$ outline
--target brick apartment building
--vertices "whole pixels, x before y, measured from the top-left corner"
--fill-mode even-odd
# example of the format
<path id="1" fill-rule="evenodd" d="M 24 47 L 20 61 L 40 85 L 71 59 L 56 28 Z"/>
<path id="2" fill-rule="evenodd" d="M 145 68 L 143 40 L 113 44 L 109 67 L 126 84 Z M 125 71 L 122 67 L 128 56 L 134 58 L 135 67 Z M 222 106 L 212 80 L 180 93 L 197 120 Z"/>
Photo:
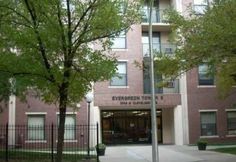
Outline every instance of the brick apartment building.
<path id="1" fill-rule="evenodd" d="M 90 113 L 91 119 L 90 124 L 98 122 L 100 131 L 99 140 L 107 144 L 126 144 L 151 143 L 150 90 L 150 80 L 148 72 L 148 66 L 146 70 L 138 69 L 133 62 L 137 61 L 146 63 L 148 59 L 148 24 L 147 7 L 144 6 L 144 16 L 141 24 L 133 25 L 131 30 L 123 33 L 118 37 L 114 39 L 114 43 L 111 51 L 115 53 L 118 57 L 118 68 L 117 73 L 119 77 L 115 76 L 110 80 L 105 82 L 95 83 L 93 91 L 94 96 L 94 100 L 91 104 L 91 109 Z M 235 96 L 230 96 L 224 100 L 219 100 L 217 94 L 214 77 L 206 75 L 207 65 L 200 65 L 199 68 L 194 69 L 184 74 L 174 81 L 169 82 L 168 86 L 161 88 L 156 88 L 157 113 L 158 137 L 159 143 L 180 145 L 196 143 L 199 138 L 205 138 L 211 142 L 219 143 L 224 142 L 236 142 L 236 105 Z M 9 104 L 1 104 L 0 123 L 3 124 L 7 123 L 11 124 L 44 125 L 53 123 L 57 123 L 58 110 L 55 105 L 47 105 L 42 102 L 32 94 L 28 96 L 26 104 L 14 96 L 10 96 Z M 156 0 L 154 4 L 153 23 L 153 49 L 169 55 L 173 55 L 176 47 L 168 42 L 168 37 L 170 33 L 170 26 L 164 18 L 163 14 L 163 10 L 171 6 L 180 12 L 184 13 L 189 5 L 193 6 L 195 10 L 201 13 L 207 4 L 200 0 Z M 87 103 L 84 101 L 77 105 L 78 109 L 69 109 L 67 113 L 66 124 L 87 124 L 87 113 L 88 115 Z M 69 133 L 67 142 L 76 142 L 75 137 Z M 155 81 L 157 82 L 164 78 L 162 76 L 155 76 Z M 43 141 L 44 137 L 39 136 L 37 142 Z M 35 142 L 29 136 L 26 142 Z"/>

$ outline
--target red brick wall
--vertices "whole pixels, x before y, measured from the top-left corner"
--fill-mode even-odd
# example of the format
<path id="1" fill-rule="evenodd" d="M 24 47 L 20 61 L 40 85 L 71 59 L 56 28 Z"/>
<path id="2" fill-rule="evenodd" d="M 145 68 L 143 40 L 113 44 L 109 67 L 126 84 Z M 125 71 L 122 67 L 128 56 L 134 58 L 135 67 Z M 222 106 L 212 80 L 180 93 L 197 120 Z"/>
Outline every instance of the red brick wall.
<path id="1" fill-rule="evenodd" d="M 197 69 L 194 69 L 187 73 L 187 84 L 188 102 L 189 124 L 189 131 L 190 143 L 195 143 L 198 139 L 200 135 L 200 114 L 199 110 L 204 109 L 215 109 L 217 110 L 216 114 L 217 122 L 217 130 L 219 137 L 220 138 L 215 138 L 209 139 L 210 141 L 215 142 L 227 142 L 232 141 L 236 142 L 236 138 L 226 138 L 227 132 L 227 120 L 226 113 L 225 109 L 229 109 L 233 106 L 231 105 L 236 103 L 236 95 L 231 95 L 229 96 L 225 99 L 219 99 L 219 94 L 218 96 L 217 88 L 213 87 L 202 87 L 198 87 L 198 73 Z"/>
<path id="2" fill-rule="evenodd" d="M 0 105 L 0 125 L 5 124 L 8 122 L 8 112 L 9 114 L 8 109 L 8 102 L 1 102 Z"/>
<path id="3" fill-rule="evenodd" d="M 131 30 L 127 33 L 127 49 L 126 49 L 119 51 L 111 51 L 115 53 L 116 53 L 117 59 L 118 60 L 128 60 L 127 65 L 128 87 L 130 88 L 108 88 L 110 84 L 110 82 L 109 81 L 96 83 L 94 87 L 95 89 L 95 94 L 112 94 L 121 93 L 126 94 L 143 93 L 143 73 L 141 69 L 137 68 L 134 64 L 135 61 L 142 63 L 142 49 L 141 34 L 142 34 L 140 25 L 134 25 Z"/>
<path id="4" fill-rule="evenodd" d="M 28 96 L 26 102 L 22 102 L 18 97 L 16 100 L 16 124 L 27 124 L 27 114 L 26 116 L 25 112 L 47 112 L 46 116 L 45 117 L 45 121 L 46 125 L 49 124 L 53 123 L 56 124 L 57 122 L 57 116 L 56 112 L 60 112 L 59 111 L 56 105 L 52 104 L 51 105 L 47 104 L 46 104 L 38 99 L 38 98 Z M 86 102 L 81 102 L 81 107 L 78 109 L 72 109 L 68 108 L 67 112 L 77 112 L 76 117 L 76 123 L 79 124 L 86 124 L 87 122 L 87 113 Z"/>

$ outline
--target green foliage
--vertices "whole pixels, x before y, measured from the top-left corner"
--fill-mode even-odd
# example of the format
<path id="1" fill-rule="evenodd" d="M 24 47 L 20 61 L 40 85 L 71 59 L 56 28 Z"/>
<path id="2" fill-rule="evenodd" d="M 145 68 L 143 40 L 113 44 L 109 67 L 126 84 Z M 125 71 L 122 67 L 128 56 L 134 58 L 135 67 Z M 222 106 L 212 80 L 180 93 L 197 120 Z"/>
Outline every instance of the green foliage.
<path id="1" fill-rule="evenodd" d="M 80 101 L 88 90 L 91 89 L 91 82 L 101 81 L 109 79 L 115 73 L 116 59 L 114 56 L 106 54 L 105 51 L 110 48 L 111 43 L 108 38 L 118 35 L 121 31 L 129 29 L 131 25 L 139 21 L 140 17 L 139 12 L 139 2 L 120 1 L 116 0 L 111 1 L 103 0 L 65 0 L 62 4 L 62 0 L 47 0 L 43 2 L 40 0 L 7 0 L 9 1 L 0 0 L 0 74 L 0 99 L 7 99 L 8 94 L 13 93 L 19 96 L 25 96 L 30 88 L 38 92 L 42 99 L 47 102 L 56 102 L 60 96 L 60 89 L 62 85 L 68 82 L 68 99 L 67 103 L 72 106 Z M 9 84 L 9 78 L 15 78 L 15 84 Z M 96 51 L 90 47 L 97 46 Z"/>
<path id="2" fill-rule="evenodd" d="M 219 148 L 212 150 L 218 152 L 231 154 L 236 155 L 236 147 L 228 147 L 224 148 Z"/>
<path id="3" fill-rule="evenodd" d="M 139 9 L 140 6 L 138 1 L 120 0 L 43 0 L 6 0 L 0 0 L 0 77 L 0 99 L 6 99 L 10 94 L 14 94 L 23 98 L 27 95 L 27 92 L 32 91 L 37 92 L 41 99 L 48 103 L 57 103 L 60 111 L 60 120 L 58 128 L 57 156 L 56 161 L 61 162 L 63 146 L 65 119 L 65 113 L 68 106 L 75 108 L 77 103 L 80 102 L 85 95 L 92 87 L 92 82 L 107 80 L 113 76 L 116 70 L 116 58 L 106 52 L 109 48 L 111 44 L 110 38 L 114 37 L 122 31 L 129 29 L 131 25 L 136 23 L 140 20 Z"/>
<path id="4" fill-rule="evenodd" d="M 208 143 L 206 139 L 201 139 L 201 138 L 197 141 L 197 145 L 207 145 Z"/>
<path id="5" fill-rule="evenodd" d="M 186 16 L 181 16 L 178 12 L 174 10 L 170 10 L 166 11 L 172 30 L 171 41 L 176 44 L 178 48 L 175 52 L 175 57 L 160 55 L 156 58 L 155 64 L 158 68 L 159 73 L 163 73 L 164 75 L 169 76 L 175 77 L 186 71 L 198 66 L 199 64 L 206 63 L 210 65 L 215 70 L 210 70 L 209 74 L 210 73 L 215 73 L 217 80 L 217 87 L 219 88 L 221 96 L 225 96 L 229 94 L 232 86 L 236 84 L 236 28 L 236 9 L 235 11 L 236 4 L 236 0 L 229 0 L 225 1 L 221 0 L 211 4 L 207 9 L 204 15 L 197 15 L 193 12 Z"/>
<path id="6" fill-rule="evenodd" d="M 106 145 L 102 143 L 98 143 L 100 144 L 96 145 L 96 148 L 99 149 L 106 149 Z"/>
<path id="7" fill-rule="evenodd" d="M 8 153 L 9 161 L 14 162 L 33 162 L 31 161 L 38 162 L 51 162 L 51 153 L 50 151 L 46 152 L 39 152 L 41 151 L 36 152 L 35 150 L 9 150 Z M 73 162 L 71 161 L 79 162 L 86 158 L 86 156 L 85 154 L 81 154 L 81 152 L 76 152 L 75 150 L 71 150 L 69 154 L 68 153 L 64 153 L 63 156 L 63 162 Z M 5 161 L 2 159 L 5 159 L 5 150 L 0 150 L 0 161 Z M 96 161 L 96 156 L 94 155 L 93 154 L 90 158 L 91 162 Z"/>

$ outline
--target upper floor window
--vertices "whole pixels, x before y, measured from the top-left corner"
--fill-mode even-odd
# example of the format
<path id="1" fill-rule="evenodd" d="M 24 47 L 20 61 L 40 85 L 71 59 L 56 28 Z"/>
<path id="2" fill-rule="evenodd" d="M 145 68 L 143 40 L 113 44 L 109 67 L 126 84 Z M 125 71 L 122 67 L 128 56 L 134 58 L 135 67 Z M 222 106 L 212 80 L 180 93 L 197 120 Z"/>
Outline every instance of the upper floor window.
<path id="1" fill-rule="evenodd" d="M 149 57 L 149 34 L 147 32 L 143 32 L 142 35 L 143 52 L 143 54 L 144 57 Z M 153 52 L 160 52 L 160 33 L 158 32 L 153 32 L 152 42 L 153 46 L 152 45 L 153 49 Z"/>
<path id="2" fill-rule="evenodd" d="M 155 0 L 153 4 L 152 13 L 152 22 L 155 23 L 160 22 L 159 5 L 159 1 L 157 1 Z M 149 20 L 149 1 L 147 0 L 144 1 L 144 6 L 141 8 L 143 8 L 142 11 L 142 22 L 147 23 Z"/>
<path id="3" fill-rule="evenodd" d="M 117 67 L 117 71 L 115 75 L 115 76 L 112 77 L 110 83 L 111 86 L 127 86 L 127 63 L 125 62 L 119 62 Z"/>
<path id="4" fill-rule="evenodd" d="M 200 116 L 201 120 L 200 118 L 201 126 L 201 136 L 212 136 L 217 135 L 216 117 L 216 112 L 200 112 Z"/>
<path id="5" fill-rule="evenodd" d="M 228 135 L 236 135 L 236 111 L 228 111 L 227 114 L 227 127 Z"/>
<path id="6" fill-rule="evenodd" d="M 208 0 L 194 0 L 193 10 L 194 10 L 196 14 L 200 14 L 200 15 L 205 13 L 206 9 L 208 5 Z"/>
<path id="7" fill-rule="evenodd" d="M 205 64 L 201 64 L 200 66 L 199 64 L 198 71 L 199 85 L 214 85 L 214 75 L 210 74 L 210 69 L 209 65 Z"/>
<path id="8" fill-rule="evenodd" d="M 45 138 L 45 115 L 28 115 L 28 140 L 44 140 Z"/>
<path id="9" fill-rule="evenodd" d="M 121 32 L 119 36 L 116 37 L 111 40 L 113 44 L 112 44 L 111 48 L 114 49 L 126 49 L 126 32 Z"/>

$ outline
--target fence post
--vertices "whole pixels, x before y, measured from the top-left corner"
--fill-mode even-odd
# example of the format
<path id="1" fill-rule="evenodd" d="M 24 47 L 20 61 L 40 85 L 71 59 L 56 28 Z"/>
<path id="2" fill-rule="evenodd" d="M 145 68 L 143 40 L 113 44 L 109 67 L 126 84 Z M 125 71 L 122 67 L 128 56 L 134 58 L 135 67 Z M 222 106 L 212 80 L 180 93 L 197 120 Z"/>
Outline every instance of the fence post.
<path id="1" fill-rule="evenodd" d="M 6 138 L 5 151 L 5 161 L 8 162 L 8 130 L 9 126 L 7 122 L 6 127 Z"/>
<path id="2" fill-rule="evenodd" d="M 53 146 L 54 138 L 54 126 L 52 122 L 51 129 L 51 162 L 54 162 L 54 150 Z"/>
<path id="3" fill-rule="evenodd" d="M 98 147 L 99 142 L 99 132 L 98 121 L 96 125 L 97 131 L 97 145 Z M 97 154 L 97 162 L 99 162 L 98 148 L 97 146 L 96 148 Z"/>

